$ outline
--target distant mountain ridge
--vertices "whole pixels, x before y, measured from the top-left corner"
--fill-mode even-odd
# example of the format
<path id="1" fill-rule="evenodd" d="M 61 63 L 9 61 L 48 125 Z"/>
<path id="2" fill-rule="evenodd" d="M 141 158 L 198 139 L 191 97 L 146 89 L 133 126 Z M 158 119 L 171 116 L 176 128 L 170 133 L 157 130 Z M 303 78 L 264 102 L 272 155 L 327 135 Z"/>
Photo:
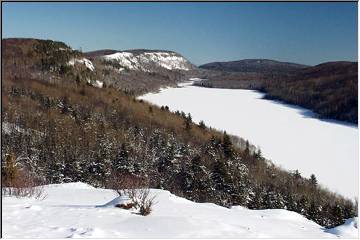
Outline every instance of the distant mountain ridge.
<path id="1" fill-rule="evenodd" d="M 234 72 L 242 72 L 249 73 L 247 72 L 262 73 L 286 73 L 293 72 L 299 69 L 305 68 L 310 66 L 301 64 L 286 62 L 282 62 L 274 60 L 266 59 L 243 59 L 243 60 L 224 62 L 215 62 L 209 63 L 199 66 L 199 68 L 211 70 L 223 71 Z"/>

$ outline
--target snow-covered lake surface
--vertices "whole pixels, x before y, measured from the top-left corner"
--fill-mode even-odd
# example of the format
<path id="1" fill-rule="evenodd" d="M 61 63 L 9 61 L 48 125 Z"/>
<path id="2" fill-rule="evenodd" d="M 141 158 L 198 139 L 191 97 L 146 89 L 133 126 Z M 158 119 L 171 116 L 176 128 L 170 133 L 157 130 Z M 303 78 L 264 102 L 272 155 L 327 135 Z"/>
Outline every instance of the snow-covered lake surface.
<path id="1" fill-rule="evenodd" d="M 45 186 L 44 190 L 47 197 L 43 200 L 25 198 L 3 197 L 2 208 L 2 233 L 4 238 L 40 238 L 44 239 L 51 238 L 316 238 L 358 238 L 357 218 L 349 219 L 345 224 L 332 229 L 325 229 L 297 213 L 281 209 L 261 210 L 251 210 L 241 207 L 225 208 L 211 203 L 196 203 L 176 196 L 167 191 L 155 189 L 151 189 L 151 195 L 156 195 L 157 204 L 153 206 L 153 211 L 147 216 L 140 216 L 132 210 L 126 210 L 114 207 L 114 200 L 117 196 L 114 190 L 93 188 L 85 183 L 75 183 L 57 184 Z"/>
<path id="2" fill-rule="evenodd" d="M 253 90 L 204 88 L 193 86 L 188 82 L 177 88 L 166 88 L 157 93 L 150 93 L 139 97 L 158 106 L 167 105 L 173 111 L 178 110 L 186 112 L 190 112 L 195 122 L 204 121 L 206 125 L 247 139 L 253 144 L 260 147 L 264 157 L 271 160 L 276 164 L 288 170 L 298 169 L 303 176 L 308 177 L 313 173 L 317 178 L 319 183 L 331 190 L 353 199 L 358 196 L 359 168 L 358 129 L 356 125 L 346 124 L 333 121 L 318 120 L 311 111 L 306 109 L 273 101 L 262 99 L 263 94 Z"/>

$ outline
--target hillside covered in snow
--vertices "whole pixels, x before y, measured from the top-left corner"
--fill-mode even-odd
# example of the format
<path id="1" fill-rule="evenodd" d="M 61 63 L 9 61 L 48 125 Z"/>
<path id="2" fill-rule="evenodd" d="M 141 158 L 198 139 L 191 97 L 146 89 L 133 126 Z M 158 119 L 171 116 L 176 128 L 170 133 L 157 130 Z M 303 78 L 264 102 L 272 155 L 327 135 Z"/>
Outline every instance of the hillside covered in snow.
<path id="1" fill-rule="evenodd" d="M 158 68 L 164 68 L 168 70 L 182 70 L 186 71 L 196 68 L 189 61 L 179 54 L 174 52 L 166 51 L 136 50 L 132 50 L 128 51 L 124 51 L 118 52 L 108 55 L 101 56 L 105 61 L 110 61 L 120 64 L 119 72 L 125 69 L 142 71 L 153 72 Z"/>
<path id="2" fill-rule="evenodd" d="M 48 185 L 43 188 L 47 197 L 43 200 L 25 198 L 3 197 L 2 233 L 4 238 L 138 238 L 278 238 L 358 238 L 357 218 L 349 219 L 345 224 L 332 229 L 326 229 L 295 212 L 280 209 L 264 210 L 251 210 L 241 207 L 224 208 L 210 203 L 196 203 L 176 196 L 167 191 L 155 189 L 151 189 L 151 194 L 156 196 L 156 202 L 150 215 L 146 216 L 137 215 L 134 211 L 117 208 L 110 202 L 118 196 L 113 190 L 96 188 L 80 182 L 74 183 Z"/>

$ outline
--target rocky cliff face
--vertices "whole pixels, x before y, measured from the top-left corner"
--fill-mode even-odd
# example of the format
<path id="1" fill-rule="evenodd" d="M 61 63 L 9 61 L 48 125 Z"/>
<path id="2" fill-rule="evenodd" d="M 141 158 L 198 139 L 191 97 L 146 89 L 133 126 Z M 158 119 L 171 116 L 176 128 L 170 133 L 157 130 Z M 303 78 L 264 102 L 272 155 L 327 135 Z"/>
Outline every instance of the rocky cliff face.
<path id="1" fill-rule="evenodd" d="M 136 50 L 132 50 L 128 51 L 124 51 L 118 52 L 111 54 L 98 57 L 102 59 L 106 62 L 114 64 L 118 66 L 118 71 L 129 70 L 134 70 L 148 72 L 155 72 L 161 68 L 168 70 L 180 70 L 187 71 L 195 68 L 195 66 L 182 56 L 178 53 L 167 51 Z"/>

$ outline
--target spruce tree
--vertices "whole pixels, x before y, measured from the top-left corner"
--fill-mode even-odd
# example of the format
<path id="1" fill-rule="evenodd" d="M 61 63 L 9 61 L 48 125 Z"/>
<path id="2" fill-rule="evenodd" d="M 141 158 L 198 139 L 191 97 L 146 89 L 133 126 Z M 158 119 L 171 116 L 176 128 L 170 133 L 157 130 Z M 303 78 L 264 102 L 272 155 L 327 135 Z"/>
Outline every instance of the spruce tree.
<path id="1" fill-rule="evenodd" d="M 310 179 L 310 181 L 311 185 L 316 186 L 317 184 L 317 180 L 314 174 L 311 174 Z"/>
<path id="2" fill-rule="evenodd" d="M 199 128 L 204 129 L 206 129 L 206 125 L 205 125 L 204 121 L 201 120 L 199 123 Z"/>
<path id="3" fill-rule="evenodd" d="M 191 128 L 192 118 L 190 113 L 189 112 L 187 116 L 186 115 L 184 122 L 185 120 L 184 124 L 185 126 L 185 130 L 189 131 Z"/>
<path id="4" fill-rule="evenodd" d="M 223 140 L 223 150 L 225 157 L 230 158 L 234 155 L 233 154 L 232 144 L 231 140 L 229 136 L 226 132 L 227 131 L 224 131 Z"/>

